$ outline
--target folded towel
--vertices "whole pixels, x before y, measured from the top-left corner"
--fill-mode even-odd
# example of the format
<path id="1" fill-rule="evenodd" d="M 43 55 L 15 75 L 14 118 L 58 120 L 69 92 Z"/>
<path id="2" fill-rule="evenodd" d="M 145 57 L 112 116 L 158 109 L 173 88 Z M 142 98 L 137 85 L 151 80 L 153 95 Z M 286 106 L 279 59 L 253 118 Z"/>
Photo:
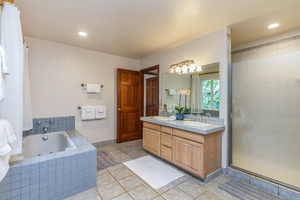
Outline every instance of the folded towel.
<path id="1" fill-rule="evenodd" d="M 13 143 L 16 139 L 16 137 L 10 124 L 7 120 L 0 119 L 0 156 L 1 156 L 5 155 L 11 151 L 11 148 L 9 144 Z"/>
<path id="2" fill-rule="evenodd" d="M 10 124 L 7 120 L 5 120 L 1 119 L 0 122 L 0 182 L 6 175 L 9 169 L 9 164 L 10 154 L 11 148 L 9 144 L 14 142 L 16 139 L 16 137 Z"/>
<path id="3" fill-rule="evenodd" d="M 97 119 L 101 119 L 106 118 L 106 106 L 102 105 L 98 105 L 100 106 L 96 106 L 96 117 L 95 118 Z"/>
<path id="4" fill-rule="evenodd" d="M 87 93 L 94 93 L 95 91 L 95 89 L 94 84 L 87 84 Z"/>
<path id="5" fill-rule="evenodd" d="M 82 106 L 82 110 L 81 108 L 82 112 L 81 119 L 84 120 L 90 120 L 95 119 L 95 106 Z"/>
<path id="6" fill-rule="evenodd" d="M 94 87 L 94 92 L 97 93 L 101 93 L 101 86 L 99 84 L 95 84 Z"/>

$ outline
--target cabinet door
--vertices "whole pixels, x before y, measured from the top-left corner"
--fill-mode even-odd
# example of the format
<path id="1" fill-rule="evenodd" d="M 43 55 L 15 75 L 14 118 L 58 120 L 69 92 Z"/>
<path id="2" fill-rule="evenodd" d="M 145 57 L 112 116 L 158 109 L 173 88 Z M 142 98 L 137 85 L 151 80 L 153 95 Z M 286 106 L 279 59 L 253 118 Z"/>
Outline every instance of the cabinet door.
<path id="1" fill-rule="evenodd" d="M 202 178 L 204 178 L 203 162 L 203 145 L 199 143 L 194 142 L 174 136 L 173 139 L 173 163 L 178 166 Z"/>
<path id="2" fill-rule="evenodd" d="M 143 127 L 143 148 L 150 152 L 159 156 L 160 156 L 160 132 L 158 131 Z"/>

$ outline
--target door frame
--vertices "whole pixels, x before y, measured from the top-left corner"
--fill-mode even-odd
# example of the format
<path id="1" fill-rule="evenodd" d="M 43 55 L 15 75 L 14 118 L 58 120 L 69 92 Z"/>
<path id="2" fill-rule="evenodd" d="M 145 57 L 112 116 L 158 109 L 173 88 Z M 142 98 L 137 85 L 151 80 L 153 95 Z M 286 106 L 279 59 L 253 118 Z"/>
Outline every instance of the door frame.
<path id="1" fill-rule="evenodd" d="M 140 70 L 141 74 L 141 82 L 142 80 L 141 89 L 142 94 L 141 96 L 142 104 L 142 108 L 141 113 L 142 111 L 142 116 L 144 116 L 145 108 L 145 92 L 144 94 L 145 86 L 144 82 L 145 84 L 144 77 L 145 79 L 145 74 L 149 75 L 153 75 L 157 77 L 157 81 L 156 83 L 158 87 L 157 94 L 157 101 L 159 104 L 160 105 L 159 97 L 160 91 L 160 74 L 159 65 L 154 65 L 156 66 L 153 66 Z M 158 114 L 159 112 L 160 106 L 158 106 Z M 157 70 L 157 72 L 152 72 L 155 70 Z"/>

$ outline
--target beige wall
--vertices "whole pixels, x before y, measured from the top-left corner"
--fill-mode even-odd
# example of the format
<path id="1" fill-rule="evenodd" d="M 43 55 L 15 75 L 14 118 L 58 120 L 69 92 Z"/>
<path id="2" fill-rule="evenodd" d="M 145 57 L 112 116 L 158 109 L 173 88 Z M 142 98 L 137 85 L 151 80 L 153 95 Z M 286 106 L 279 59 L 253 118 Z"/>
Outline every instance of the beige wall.
<path id="1" fill-rule="evenodd" d="M 31 92 L 33 108 L 33 118 L 65 116 L 75 116 L 76 123 L 76 129 L 89 141 L 93 143 L 107 140 L 116 139 L 116 68 L 139 70 L 139 62 L 138 60 L 121 57 L 80 48 L 28 37 L 26 37 L 26 41 L 29 48 L 29 67 L 31 88 Z M 107 105 L 107 118 L 102 120 L 84 121 L 80 120 L 81 115 L 77 107 L 85 105 Z M 101 94 L 87 94 L 80 85 L 82 83 L 90 83 L 103 84 L 104 86 Z"/>
<path id="2" fill-rule="evenodd" d="M 218 62 L 220 63 L 220 118 L 224 119 L 226 129 L 223 134 L 223 139 L 222 146 L 223 144 L 222 166 L 226 168 L 228 155 L 227 152 L 228 145 L 227 140 L 228 136 L 227 127 L 227 95 L 227 82 L 228 78 L 227 73 L 228 65 L 228 61 L 230 52 L 228 56 L 228 42 L 227 37 L 228 29 L 224 28 L 180 45 L 162 52 L 153 55 L 140 60 L 140 64 L 141 68 L 145 68 L 159 64 L 160 66 L 160 73 L 165 73 L 169 71 L 170 65 L 189 59 L 193 59 L 196 64 L 204 65 L 206 64 Z M 161 100 L 161 94 L 160 97 Z"/>

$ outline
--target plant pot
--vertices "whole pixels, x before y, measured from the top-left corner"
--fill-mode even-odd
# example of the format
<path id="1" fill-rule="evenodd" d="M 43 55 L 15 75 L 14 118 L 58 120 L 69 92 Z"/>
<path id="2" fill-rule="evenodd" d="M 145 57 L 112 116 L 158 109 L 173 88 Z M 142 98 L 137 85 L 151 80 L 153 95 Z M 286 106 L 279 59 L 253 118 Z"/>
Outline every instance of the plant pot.
<path id="1" fill-rule="evenodd" d="M 184 114 L 182 113 L 176 113 L 176 120 L 183 120 L 184 118 Z"/>

